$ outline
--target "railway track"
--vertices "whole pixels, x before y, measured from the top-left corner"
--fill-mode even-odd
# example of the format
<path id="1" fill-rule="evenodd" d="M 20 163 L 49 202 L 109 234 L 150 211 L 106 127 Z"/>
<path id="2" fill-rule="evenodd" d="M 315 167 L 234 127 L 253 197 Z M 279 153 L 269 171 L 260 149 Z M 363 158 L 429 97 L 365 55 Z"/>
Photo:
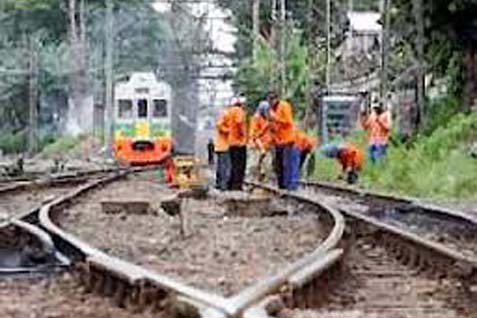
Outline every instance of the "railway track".
<path id="1" fill-rule="evenodd" d="M 383 196 L 372 197 L 368 194 L 353 193 L 357 198 L 344 197 L 349 201 L 361 199 L 354 204 L 350 202 L 338 204 L 339 199 L 325 200 L 320 191 L 332 192 L 335 196 L 343 198 L 348 191 L 342 191 L 337 195 L 339 188 L 304 184 L 303 189 L 297 193 L 285 193 L 270 187 L 254 184 L 264 189 L 286 196 L 296 196 L 323 202 L 333 205 L 345 215 L 347 223 L 347 234 L 342 241 L 342 247 L 345 251 L 344 256 L 338 263 L 308 279 L 299 276 L 291 279 L 292 283 L 287 290 L 262 302 L 257 311 L 269 316 L 301 318 L 310 317 L 416 317 L 420 318 L 435 317 L 475 317 L 476 312 L 475 297 L 477 278 L 476 267 L 473 259 L 462 254 L 458 247 L 454 248 L 415 234 L 411 229 L 375 218 L 365 210 L 361 209 L 362 204 L 379 201 L 381 208 L 390 202 L 391 198 Z M 461 223 L 473 223 L 457 213 L 439 210 L 438 212 L 427 211 L 428 214 L 439 214 L 439 219 Z M 393 198 L 392 204 L 404 204 L 399 198 Z M 446 222 L 442 230 L 446 230 Z"/>
<path id="2" fill-rule="evenodd" d="M 158 312 L 158 316 L 173 317 L 204 317 L 211 318 L 238 317 L 251 318 L 284 317 L 393 317 L 410 317 L 425 318 L 438 316 L 443 313 L 447 317 L 475 317 L 475 269 L 472 257 L 463 254 L 448 245 L 443 245 L 414 233 L 403 227 L 388 223 L 360 212 L 347 211 L 341 206 L 335 209 L 332 202 L 319 198 L 308 189 L 298 193 L 287 193 L 264 185 L 250 184 L 250 188 L 259 188 L 280 201 L 281 206 L 294 206 L 301 211 L 313 211 L 325 225 L 321 230 L 327 233 L 314 247 L 298 258 L 290 260 L 287 265 L 267 276 L 257 276 L 251 284 L 228 295 L 219 294 L 190 285 L 160 269 L 152 269 L 127 259 L 109 254 L 95 246 L 93 237 L 80 238 L 62 226 L 66 211 L 75 206 L 86 209 L 77 203 L 109 185 L 139 170 L 124 170 L 86 183 L 42 206 L 38 214 L 38 225 L 52 237 L 54 246 L 74 262 L 72 274 L 79 280 L 86 291 L 112 298 L 115 305 L 137 312 Z M 454 214 L 450 219 L 465 223 L 473 222 Z M 346 231 L 344 220 L 338 210 L 343 210 L 347 223 Z M 213 217 L 209 222 L 218 222 Z"/>

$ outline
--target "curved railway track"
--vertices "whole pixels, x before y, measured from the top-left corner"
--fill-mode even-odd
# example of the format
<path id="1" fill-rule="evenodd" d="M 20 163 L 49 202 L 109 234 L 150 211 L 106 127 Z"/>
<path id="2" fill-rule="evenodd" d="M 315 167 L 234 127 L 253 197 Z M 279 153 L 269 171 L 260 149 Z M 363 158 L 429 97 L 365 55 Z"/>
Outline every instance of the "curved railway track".
<path id="1" fill-rule="evenodd" d="M 302 189 L 297 193 L 288 193 L 263 185 L 253 185 L 282 195 L 304 197 L 310 200 L 324 202 L 334 206 L 344 214 L 347 222 L 347 234 L 341 243 L 346 253 L 339 263 L 307 280 L 300 277 L 295 278 L 287 290 L 262 302 L 256 310 L 263 315 L 283 317 L 416 317 L 420 318 L 435 317 L 475 317 L 476 308 L 475 301 L 477 279 L 476 264 L 472 257 L 462 254 L 459 247 L 431 240 L 421 233 L 417 236 L 413 228 L 401 226 L 374 217 L 361 208 L 363 204 L 379 203 L 379 207 L 407 203 L 416 206 L 416 202 L 404 199 L 361 193 L 327 185 L 302 184 Z M 436 206 L 424 212 L 435 218 L 444 219 L 445 223 L 434 224 L 433 228 L 440 226 L 443 232 L 447 230 L 450 222 L 463 223 L 470 227 L 474 225 L 472 219 L 453 211 L 436 210 Z M 332 200 L 325 198 L 331 191 L 334 195 Z M 339 204 L 340 198 L 349 202 Z M 420 211 L 426 208 L 419 205 Z"/>
<path id="2" fill-rule="evenodd" d="M 238 317 L 244 315 L 257 301 L 278 290 L 287 283 L 289 278 L 312 268 L 324 268 L 329 266 L 341 256 L 343 251 L 336 248 L 340 241 L 344 228 L 344 223 L 340 214 L 331 208 L 307 201 L 301 201 L 301 204 L 311 205 L 330 225 L 329 235 L 310 253 L 301 258 L 290 263 L 281 270 L 268 277 L 259 278 L 256 282 L 239 292 L 227 297 L 208 292 L 182 283 L 162 274 L 109 255 L 103 252 L 61 228 L 55 220 L 60 217 L 66 207 L 70 205 L 80 197 L 105 185 L 126 176 L 130 172 L 124 172 L 113 176 L 98 180 L 78 188 L 67 195 L 57 199 L 41 208 L 39 217 L 40 223 L 52 236 L 57 246 L 65 253 L 74 257 L 76 264 L 76 274 L 88 290 L 112 297 L 118 306 L 131 307 L 135 310 L 172 308 L 181 312 L 196 312 L 196 317 Z"/>

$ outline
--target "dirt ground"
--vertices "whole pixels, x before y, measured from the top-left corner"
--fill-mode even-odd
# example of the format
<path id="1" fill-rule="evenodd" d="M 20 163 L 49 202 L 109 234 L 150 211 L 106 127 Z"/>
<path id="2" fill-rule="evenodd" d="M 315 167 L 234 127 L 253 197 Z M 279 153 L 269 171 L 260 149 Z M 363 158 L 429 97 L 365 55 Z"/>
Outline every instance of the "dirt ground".
<path id="1" fill-rule="evenodd" d="M 109 299 L 99 297 L 99 296 L 84 293 L 83 288 L 78 285 L 67 273 L 59 277 L 40 279 L 28 279 L 22 278 L 14 279 L 0 279 L 0 317 L 5 318 L 113 318 L 147 318 L 158 317 L 158 314 L 145 313 L 135 314 L 114 306 Z"/>
<path id="2" fill-rule="evenodd" d="M 274 273 L 281 269 L 288 263 L 301 257 L 315 249 L 323 238 L 328 235 L 327 230 L 323 229 L 316 214 L 301 212 L 295 214 L 291 213 L 279 216 L 247 218 L 226 216 L 224 207 L 214 199 L 204 200 L 185 199 L 182 204 L 185 221 L 186 237 L 181 236 L 179 218 L 167 215 L 160 207 L 160 202 L 175 192 L 157 184 L 153 174 L 151 174 L 112 184 L 90 195 L 68 210 L 67 214 L 60 222 L 64 228 L 106 252 L 201 288 L 228 296 L 255 282 L 261 277 Z M 150 201 L 156 213 L 145 215 L 108 214 L 102 213 L 100 201 L 113 199 Z"/>

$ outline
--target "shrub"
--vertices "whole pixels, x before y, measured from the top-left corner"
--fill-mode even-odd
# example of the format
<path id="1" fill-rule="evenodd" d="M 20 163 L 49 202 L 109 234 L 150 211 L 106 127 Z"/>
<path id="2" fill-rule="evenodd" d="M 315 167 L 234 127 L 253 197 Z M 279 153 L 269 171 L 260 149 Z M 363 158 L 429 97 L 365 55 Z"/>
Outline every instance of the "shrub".
<path id="1" fill-rule="evenodd" d="M 0 134 L 0 150 L 5 154 L 15 154 L 25 152 L 27 149 L 27 136 L 26 132 L 22 131 L 17 133 L 7 132 Z"/>

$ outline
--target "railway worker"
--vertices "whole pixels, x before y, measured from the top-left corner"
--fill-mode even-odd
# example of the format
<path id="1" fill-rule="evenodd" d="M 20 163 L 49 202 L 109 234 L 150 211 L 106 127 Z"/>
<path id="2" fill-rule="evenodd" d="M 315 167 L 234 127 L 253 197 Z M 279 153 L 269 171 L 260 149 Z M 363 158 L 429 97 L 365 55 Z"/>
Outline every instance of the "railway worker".
<path id="1" fill-rule="evenodd" d="M 369 151 L 369 156 L 372 162 L 376 163 L 386 155 L 387 151 L 389 138 L 392 125 L 391 114 L 384 108 L 384 104 L 381 102 L 374 105 L 372 112 L 367 118 L 365 112 L 361 112 L 360 117 L 361 126 L 368 132 Z"/>
<path id="2" fill-rule="evenodd" d="M 235 190 L 239 191 L 242 190 L 245 177 L 247 150 L 247 121 L 245 107 L 245 99 L 241 97 L 233 99 L 230 107 L 227 113 L 227 116 L 229 124 L 228 142 L 230 147 L 229 150 L 231 162 L 231 172 L 229 182 L 229 190 Z"/>
<path id="3" fill-rule="evenodd" d="M 263 181 L 265 179 L 264 164 L 268 152 L 272 144 L 272 139 L 270 132 L 270 124 L 267 118 L 267 116 L 269 109 L 269 103 L 266 101 L 261 101 L 257 109 L 250 122 L 250 130 L 249 134 L 250 138 L 250 142 L 253 148 L 255 148 L 257 154 L 257 158 L 256 174 L 259 181 Z"/>
<path id="4" fill-rule="evenodd" d="M 286 101 L 279 99 L 277 93 L 273 92 L 268 92 L 267 99 L 270 105 L 269 117 L 271 133 L 275 147 L 275 168 L 279 189 L 296 190 L 298 186 L 299 156 L 299 152 L 295 145 L 295 126 L 293 116 L 293 112 L 291 104 Z"/>
<path id="5" fill-rule="evenodd" d="M 217 120 L 214 147 L 215 152 L 217 157 L 216 174 L 216 187 L 218 190 L 225 191 L 227 190 L 231 172 L 231 163 L 229 149 L 229 135 L 230 125 L 228 119 L 228 114 L 229 108 L 226 108 Z"/>
<path id="6" fill-rule="evenodd" d="M 355 184 L 358 180 L 358 173 L 362 168 L 364 163 L 365 157 L 363 152 L 357 147 L 353 145 L 349 144 L 328 144 L 323 146 L 320 150 L 326 157 L 337 159 L 340 164 L 342 169 L 342 173 L 339 178 L 346 178 L 346 181 L 350 184 Z"/>
<path id="7" fill-rule="evenodd" d="M 299 166 L 300 172 L 307 158 L 313 151 L 313 150 L 316 146 L 317 142 L 316 138 L 314 138 L 303 131 L 301 130 L 297 130 L 295 134 L 295 144 L 297 147 L 300 153 L 300 159 Z"/>

